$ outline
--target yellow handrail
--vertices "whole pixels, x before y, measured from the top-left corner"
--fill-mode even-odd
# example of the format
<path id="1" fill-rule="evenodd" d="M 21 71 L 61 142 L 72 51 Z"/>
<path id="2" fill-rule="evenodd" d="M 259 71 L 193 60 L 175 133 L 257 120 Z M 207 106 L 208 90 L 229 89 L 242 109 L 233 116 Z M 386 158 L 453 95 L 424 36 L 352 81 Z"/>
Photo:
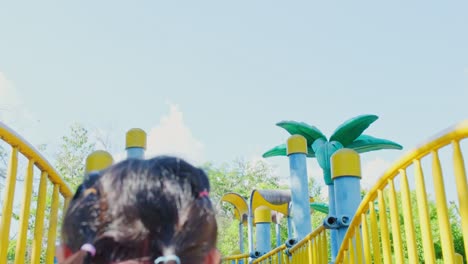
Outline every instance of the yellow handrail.
<path id="1" fill-rule="evenodd" d="M 329 262 L 328 255 L 328 246 L 327 231 L 324 226 L 320 226 L 288 250 L 291 255 L 291 263 L 307 263 L 326 264 Z"/>
<path id="2" fill-rule="evenodd" d="M 271 264 L 275 264 L 286 263 L 281 261 L 285 261 L 284 258 L 288 258 L 289 257 L 285 254 L 286 246 L 282 245 L 272 250 L 260 257 L 256 259 L 251 263 L 254 264 L 261 264 L 266 263 Z"/>
<path id="3" fill-rule="evenodd" d="M 65 182 L 44 157 L 31 145 L 10 128 L 4 124 L 0 122 L 0 138 L 12 147 L 7 175 L 3 200 L 3 205 L 0 226 L 0 263 L 6 263 L 7 259 L 7 252 L 10 241 L 9 238 L 15 193 L 18 170 L 18 161 L 21 154 L 28 162 L 23 183 L 23 190 L 22 205 L 19 220 L 18 233 L 14 263 L 26 263 L 26 257 L 34 264 L 40 263 L 42 250 L 44 227 L 44 221 L 46 216 L 47 184 L 48 181 L 53 184 L 52 202 L 50 210 L 47 242 L 48 248 L 47 247 L 46 263 L 53 263 L 54 252 L 55 247 L 60 199 L 59 194 L 63 197 L 63 203 L 65 206 L 73 194 Z M 26 255 L 27 249 L 28 232 L 31 204 L 33 192 L 34 171 L 36 167 L 40 172 L 40 179 L 38 191 L 38 196 L 36 208 L 35 223 L 32 241 L 32 249 L 29 257 Z"/>
<path id="4" fill-rule="evenodd" d="M 222 262 L 222 263 L 229 264 L 239 264 L 243 263 L 244 264 L 248 264 L 248 262 L 249 254 L 245 253 L 246 254 L 241 254 L 233 255 L 225 257 L 223 257 Z"/>
<path id="5" fill-rule="evenodd" d="M 344 263 L 348 260 L 354 263 L 353 251 L 350 247 L 362 228 L 364 256 L 366 263 L 381 263 L 381 251 L 384 263 L 391 263 L 392 246 L 396 260 L 403 260 L 403 247 L 399 229 L 399 221 L 394 180 L 397 176 L 400 176 L 402 207 L 408 257 L 410 263 L 417 263 L 416 244 L 408 180 L 406 171 L 409 166 L 413 166 L 415 170 L 415 181 L 416 199 L 421 229 L 423 250 L 425 263 L 435 263 L 434 246 L 428 212 L 428 200 L 421 163 L 422 157 L 432 156 L 432 173 L 435 190 L 435 198 L 444 263 L 452 263 L 456 262 L 451 232 L 444 184 L 438 151 L 445 146 L 452 145 L 453 149 L 453 162 L 460 210 L 462 233 L 468 235 L 468 189 L 463 157 L 460 148 L 459 141 L 468 137 L 468 121 L 464 121 L 408 153 L 388 170 L 384 174 L 364 198 L 359 207 L 353 219 L 345 236 L 336 259 L 336 263 Z M 389 240 L 388 220 L 390 220 L 393 239 Z M 465 237 L 464 242 L 465 252 L 468 252 L 468 238 Z M 388 190 L 389 194 L 389 204 L 383 193 Z M 374 208 L 374 201 L 378 201 L 379 211 Z M 389 219 L 387 213 L 388 208 L 390 212 Z M 379 220 L 376 216 L 378 211 Z"/>

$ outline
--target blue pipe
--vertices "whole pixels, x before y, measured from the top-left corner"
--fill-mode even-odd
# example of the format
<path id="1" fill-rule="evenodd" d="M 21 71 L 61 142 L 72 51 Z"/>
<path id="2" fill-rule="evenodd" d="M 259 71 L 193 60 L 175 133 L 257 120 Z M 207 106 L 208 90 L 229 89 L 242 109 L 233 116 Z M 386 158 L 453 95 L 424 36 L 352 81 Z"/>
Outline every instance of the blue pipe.
<path id="1" fill-rule="evenodd" d="M 261 255 L 265 254 L 271 250 L 271 234 L 270 223 L 268 222 L 258 222 L 260 223 L 256 223 L 256 251 L 260 252 Z"/>
<path id="2" fill-rule="evenodd" d="M 306 153 L 293 153 L 289 154 L 289 158 L 290 172 L 291 176 L 290 178 L 292 202 L 293 206 L 292 209 L 293 221 L 298 241 L 308 235 L 311 231 L 311 223 L 309 199 L 308 187 L 308 183 L 306 163 Z"/>
<path id="3" fill-rule="evenodd" d="M 127 153 L 127 158 L 140 159 L 144 159 L 144 152 L 145 152 L 144 148 L 136 147 L 131 147 L 126 149 Z"/>
<path id="4" fill-rule="evenodd" d="M 330 240 L 331 248 L 332 262 L 334 262 L 339 250 L 339 245 L 337 237 L 338 237 L 337 230 L 335 229 L 331 229 L 330 232 Z M 334 185 L 328 185 L 329 206 L 329 216 L 331 216 L 335 217 L 336 215 L 335 194 L 335 189 Z"/>

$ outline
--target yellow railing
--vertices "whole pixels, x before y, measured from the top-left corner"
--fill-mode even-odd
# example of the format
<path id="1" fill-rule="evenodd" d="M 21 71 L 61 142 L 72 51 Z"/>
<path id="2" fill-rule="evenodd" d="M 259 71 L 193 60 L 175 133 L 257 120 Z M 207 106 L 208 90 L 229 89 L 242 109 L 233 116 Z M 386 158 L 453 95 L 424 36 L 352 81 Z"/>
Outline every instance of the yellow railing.
<path id="1" fill-rule="evenodd" d="M 248 263 L 249 254 L 239 254 L 237 255 L 233 255 L 226 257 L 223 258 L 222 261 L 223 264 L 248 264 L 249 262 Z"/>
<path id="2" fill-rule="evenodd" d="M 286 249 L 286 245 L 282 245 L 270 251 L 266 254 L 257 259 L 256 259 L 251 263 L 254 264 L 288 264 L 289 262 L 289 257 L 285 254 Z"/>
<path id="3" fill-rule="evenodd" d="M 320 264 L 326 264 L 329 262 L 328 253 L 328 246 L 327 231 L 324 226 L 320 226 L 307 236 L 289 249 L 289 253 L 291 254 L 290 263 L 295 264 L 309 263 Z"/>
<path id="4" fill-rule="evenodd" d="M 15 192 L 17 180 L 19 160 L 23 157 L 27 162 L 23 184 L 23 190 L 16 242 L 16 247 L 14 261 L 11 258 L 8 263 L 22 264 L 23 263 L 40 263 L 41 257 L 45 257 L 45 263 L 53 263 L 59 211 L 60 203 L 65 209 L 69 200 L 72 196 L 72 192 L 60 176 L 38 151 L 7 126 L 0 122 L 0 138 L 9 145 L 11 146 L 11 151 L 4 189 L 2 190 L 3 194 L 3 207 L 1 212 L 0 233 L 0 264 L 7 263 L 8 248 L 10 243 L 10 237 L 11 221 L 13 218 L 13 208 L 15 197 Z M 35 170 L 38 171 L 39 185 L 37 189 L 37 203 L 35 209 L 34 225 L 28 237 L 31 208 L 31 202 L 34 192 L 33 188 Z M 47 205 L 47 200 L 48 194 L 47 189 L 49 184 L 53 185 L 50 206 Z M 46 241 L 43 240 L 44 232 L 44 222 L 47 216 L 49 222 L 45 230 L 47 231 Z M 61 202 L 59 195 L 64 198 Z M 49 212 L 48 216 L 45 212 Z"/>
<path id="5" fill-rule="evenodd" d="M 460 145 L 461 140 L 468 137 L 468 121 L 464 122 L 409 153 L 387 171 L 365 197 L 360 205 L 344 239 L 336 259 L 336 263 L 383 263 L 413 263 L 418 263 L 421 258 L 427 263 L 436 263 L 434 241 L 440 241 L 441 249 L 444 263 L 460 263 L 461 257 L 454 249 L 454 245 L 449 218 L 449 212 L 444 184 L 444 177 L 454 177 L 458 197 L 460 218 L 462 234 L 468 234 L 468 191 L 465 167 Z M 425 171 L 422 160 L 425 156 L 430 158 L 433 185 L 435 196 L 435 205 L 437 217 L 437 226 L 431 222 L 428 206 L 429 202 L 424 175 Z M 449 173 L 443 174 L 439 154 L 443 148 L 443 152 L 451 145 L 451 154 L 453 161 L 453 175 Z M 419 240 L 416 235 L 415 223 L 419 224 L 421 237 Z M 468 254 L 468 237 L 464 236 L 464 250 Z M 409 166 L 414 170 L 414 181 L 410 181 L 410 173 Z M 417 211 L 411 203 L 414 192 L 415 200 Z M 414 186 L 415 191 L 411 192 L 410 186 Z M 418 248 L 423 250 L 418 256 Z"/>

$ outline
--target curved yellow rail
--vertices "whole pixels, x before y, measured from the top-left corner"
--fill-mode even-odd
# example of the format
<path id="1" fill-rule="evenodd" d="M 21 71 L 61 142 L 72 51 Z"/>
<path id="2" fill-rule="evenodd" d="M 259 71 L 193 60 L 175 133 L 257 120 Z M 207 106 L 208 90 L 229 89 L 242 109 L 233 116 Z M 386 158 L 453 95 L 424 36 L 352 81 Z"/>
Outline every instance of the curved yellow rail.
<path id="1" fill-rule="evenodd" d="M 57 230 L 60 200 L 59 193 L 63 198 L 63 210 L 73 194 L 71 190 L 60 176 L 40 153 L 31 145 L 6 125 L 0 122 L 0 138 L 12 147 L 10 155 L 3 200 L 3 207 L 1 212 L 0 233 L 0 263 L 7 263 L 7 258 L 8 248 L 10 241 L 11 220 L 13 215 L 13 204 L 15 196 L 15 191 L 17 179 L 19 155 L 23 156 L 28 162 L 25 174 L 21 207 L 14 263 L 40 263 L 41 254 L 45 254 L 46 263 L 53 263 L 55 251 L 55 243 Z M 29 218 L 33 193 L 34 170 L 36 167 L 40 172 L 40 178 L 39 182 L 34 229 L 33 235 L 30 239 L 28 236 Z M 49 221 L 48 225 L 47 244 L 46 252 L 42 250 L 44 230 L 44 222 L 48 211 L 47 217 Z M 51 205 L 47 208 L 47 188 L 48 183 L 52 184 L 53 189 L 51 197 Z M 28 250 L 28 239 L 32 248 Z M 26 261 L 26 257 L 31 260 Z"/>
<path id="2" fill-rule="evenodd" d="M 435 257 L 432 230 L 428 213 L 428 199 L 421 159 L 430 155 L 432 166 L 432 178 L 435 189 L 435 199 L 440 237 L 444 263 L 457 263 L 459 257 L 454 250 L 453 241 L 450 225 L 442 171 L 438 152 L 443 147 L 451 145 L 452 149 L 454 175 L 457 189 L 461 220 L 462 234 L 468 234 L 468 189 L 463 157 L 460 148 L 460 140 L 468 137 L 468 121 L 465 121 L 439 135 L 408 153 L 388 170 L 384 174 L 364 198 L 359 207 L 349 227 L 339 251 L 335 263 L 383 263 L 403 263 L 407 261 L 411 263 L 418 263 L 417 244 L 422 245 L 425 263 L 435 263 Z M 413 215 L 410 201 L 411 197 L 407 170 L 411 165 L 414 169 L 414 182 L 422 241 L 416 241 L 415 234 L 414 221 L 418 221 Z M 394 179 L 400 176 L 400 192 L 396 191 Z M 399 209 L 403 212 L 403 222 L 404 230 L 400 229 Z M 465 252 L 468 252 L 468 237 L 464 237 L 464 244 Z M 374 207 L 377 202 L 379 211 Z M 399 207 L 397 200 L 402 201 Z M 403 244 L 403 234 L 405 239 Z"/>
<path id="3" fill-rule="evenodd" d="M 275 264 L 288 263 L 289 259 L 289 257 L 285 254 L 286 246 L 282 245 L 278 247 L 268 252 L 268 253 L 253 261 L 252 264 Z"/>
<path id="4" fill-rule="evenodd" d="M 227 264 L 248 264 L 249 262 L 248 263 L 249 254 L 245 253 L 247 254 L 230 255 L 232 256 L 225 257 L 222 259 L 222 263 Z"/>
<path id="5" fill-rule="evenodd" d="M 324 226 L 320 226 L 288 250 L 291 255 L 290 263 L 305 263 L 326 264 L 329 262 L 328 255 L 328 246 L 327 231 Z"/>

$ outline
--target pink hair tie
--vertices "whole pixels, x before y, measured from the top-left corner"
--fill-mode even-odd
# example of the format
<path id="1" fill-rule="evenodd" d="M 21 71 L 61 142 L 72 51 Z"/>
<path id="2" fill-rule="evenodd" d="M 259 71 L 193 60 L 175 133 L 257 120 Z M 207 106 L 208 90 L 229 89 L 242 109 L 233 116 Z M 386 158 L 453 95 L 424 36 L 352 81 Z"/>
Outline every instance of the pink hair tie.
<path id="1" fill-rule="evenodd" d="M 94 257 L 96 253 L 96 249 L 92 244 L 86 243 L 87 244 L 83 244 L 80 249 L 81 250 L 88 252 L 90 254 Z"/>
<path id="2" fill-rule="evenodd" d="M 201 192 L 200 191 L 199 196 L 200 198 L 207 197 L 209 196 L 209 192 L 205 190 Z"/>

